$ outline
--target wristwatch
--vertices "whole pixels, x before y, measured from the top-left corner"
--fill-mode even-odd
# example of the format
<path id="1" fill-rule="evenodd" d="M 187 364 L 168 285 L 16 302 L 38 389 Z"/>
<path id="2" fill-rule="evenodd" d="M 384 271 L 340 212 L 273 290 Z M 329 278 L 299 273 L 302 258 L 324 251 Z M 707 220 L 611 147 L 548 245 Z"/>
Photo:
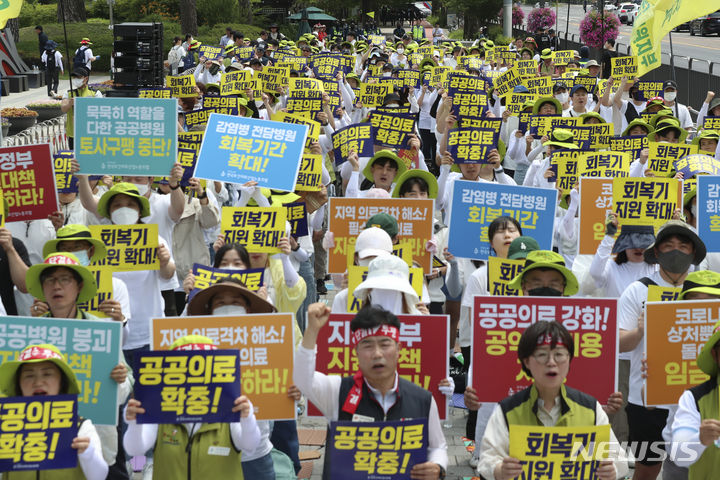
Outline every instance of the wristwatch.
<path id="1" fill-rule="evenodd" d="M 440 469 L 440 473 L 438 477 L 441 480 L 445 479 L 446 477 L 446 472 L 445 468 L 438 464 L 438 465 Z"/>

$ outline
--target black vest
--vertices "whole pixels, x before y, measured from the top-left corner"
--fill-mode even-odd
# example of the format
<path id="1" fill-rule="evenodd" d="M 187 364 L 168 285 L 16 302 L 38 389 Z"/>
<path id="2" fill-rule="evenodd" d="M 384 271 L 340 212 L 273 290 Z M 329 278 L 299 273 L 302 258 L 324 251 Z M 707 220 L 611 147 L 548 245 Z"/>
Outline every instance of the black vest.
<path id="1" fill-rule="evenodd" d="M 356 414 L 374 418 L 377 421 L 395 421 L 405 419 L 428 418 L 432 401 L 432 393 L 406 380 L 399 378 L 396 403 L 389 409 L 386 415 L 382 407 L 376 400 L 364 381 L 362 397 L 357 407 Z M 341 382 L 339 393 L 339 404 L 338 421 L 351 421 L 353 415 L 342 410 L 345 400 L 354 384 L 354 377 L 344 377 Z M 325 459 L 324 458 L 323 480 L 330 480 L 329 455 L 331 437 L 328 429 Z"/>

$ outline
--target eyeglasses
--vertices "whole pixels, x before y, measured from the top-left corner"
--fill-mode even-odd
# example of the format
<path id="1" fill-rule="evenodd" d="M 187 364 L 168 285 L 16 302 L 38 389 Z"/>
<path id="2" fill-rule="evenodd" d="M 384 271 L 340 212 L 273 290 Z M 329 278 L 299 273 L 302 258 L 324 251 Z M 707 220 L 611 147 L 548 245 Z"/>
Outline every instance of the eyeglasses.
<path id="1" fill-rule="evenodd" d="M 52 277 L 47 277 L 42 280 L 43 287 L 50 286 L 54 286 L 56 283 L 64 287 L 68 285 L 75 280 L 73 276 L 66 275 L 68 276 Z"/>
<path id="2" fill-rule="evenodd" d="M 539 363 L 544 365 L 548 363 L 551 355 L 556 363 L 563 363 L 568 360 L 570 355 L 567 350 L 554 350 L 552 351 L 543 350 L 533 353 L 533 358 Z"/>

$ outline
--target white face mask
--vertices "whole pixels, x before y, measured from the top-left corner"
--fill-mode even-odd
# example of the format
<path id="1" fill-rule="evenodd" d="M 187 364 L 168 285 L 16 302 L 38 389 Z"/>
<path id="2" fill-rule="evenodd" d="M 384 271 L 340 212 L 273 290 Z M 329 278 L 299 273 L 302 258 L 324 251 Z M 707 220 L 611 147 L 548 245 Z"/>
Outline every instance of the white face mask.
<path id="1" fill-rule="evenodd" d="M 370 293 L 370 300 L 372 305 L 381 307 L 394 314 L 402 314 L 403 300 L 402 293 L 396 290 L 376 289 L 372 289 Z"/>
<path id="2" fill-rule="evenodd" d="M 376 257 L 369 257 L 362 259 L 358 259 L 358 262 L 359 266 L 366 267 L 368 267 L 370 262 Z"/>
<path id="3" fill-rule="evenodd" d="M 393 103 L 385 105 L 386 108 L 399 108 L 399 104 Z"/>
<path id="4" fill-rule="evenodd" d="M 397 51 L 398 54 L 402 54 L 404 53 L 404 49 L 402 48 L 398 48 Z"/>
<path id="5" fill-rule="evenodd" d="M 697 208 L 696 204 L 692 204 L 690 209 L 693 216 L 696 217 L 697 215 Z"/>
<path id="6" fill-rule="evenodd" d="M 664 99 L 668 101 L 675 101 L 677 93 L 678 92 L 673 91 L 671 92 L 665 92 L 664 95 Z"/>
<path id="7" fill-rule="evenodd" d="M 567 93 L 561 93 L 556 95 L 555 94 L 555 99 L 556 99 L 562 104 L 568 102 L 569 98 L 569 94 Z"/>
<path id="8" fill-rule="evenodd" d="M 88 266 L 90 263 L 90 259 L 87 250 L 78 250 L 80 251 L 71 252 L 78 260 L 79 263 L 84 266 Z"/>
<path id="9" fill-rule="evenodd" d="M 248 313 L 245 307 L 236 305 L 223 305 L 212 310 L 212 315 L 221 316 L 235 316 L 244 315 Z"/>
<path id="10" fill-rule="evenodd" d="M 84 82 L 84 79 L 82 78 L 72 78 L 71 80 L 72 88 L 74 89 L 78 89 L 82 87 Z"/>
<path id="11" fill-rule="evenodd" d="M 392 72 L 383 72 L 383 77 L 390 77 Z"/>
<path id="12" fill-rule="evenodd" d="M 129 225 L 136 224 L 139 218 L 139 213 L 135 210 L 131 208 L 127 207 L 121 207 L 112 212 L 111 217 L 113 224 L 118 225 Z"/>
<path id="13" fill-rule="evenodd" d="M 219 268 L 224 270 L 228 270 L 241 271 L 246 269 L 242 267 L 238 267 L 230 265 L 228 266 L 220 266 Z"/>
<path id="14" fill-rule="evenodd" d="M 143 196 L 147 193 L 149 189 L 149 185 L 147 184 L 137 184 L 133 183 L 133 185 L 137 188 L 140 195 Z"/>

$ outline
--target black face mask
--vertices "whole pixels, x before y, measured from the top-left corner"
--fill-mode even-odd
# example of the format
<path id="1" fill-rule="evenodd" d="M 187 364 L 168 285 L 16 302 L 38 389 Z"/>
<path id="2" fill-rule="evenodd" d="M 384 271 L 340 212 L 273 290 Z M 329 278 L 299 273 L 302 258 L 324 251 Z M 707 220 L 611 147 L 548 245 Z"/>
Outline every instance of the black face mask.
<path id="1" fill-rule="evenodd" d="M 634 100 L 639 101 L 643 100 L 642 93 L 643 92 L 637 91 L 633 91 L 632 93 L 631 91 L 631 96 Z"/>
<path id="2" fill-rule="evenodd" d="M 211 75 L 216 75 L 220 68 L 220 66 L 215 64 L 214 64 L 210 66 L 209 71 Z"/>
<path id="3" fill-rule="evenodd" d="M 692 263 L 694 256 L 690 254 L 687 254 L 677 249 L 675 249 L 668 252 L 662 252 L 657 254 L 656 256 L 661 267 L 668 272 L 678 274 L 686 272 Z"/>
<path id="4" fill-rule="evenodd" d="M 546 287 L 540 287 L 532 289 L 528 291 L 529 296 L 549 296 L 558 297 L 563 295 L 563 292 L 550 287 L 544 286 Z"/>

